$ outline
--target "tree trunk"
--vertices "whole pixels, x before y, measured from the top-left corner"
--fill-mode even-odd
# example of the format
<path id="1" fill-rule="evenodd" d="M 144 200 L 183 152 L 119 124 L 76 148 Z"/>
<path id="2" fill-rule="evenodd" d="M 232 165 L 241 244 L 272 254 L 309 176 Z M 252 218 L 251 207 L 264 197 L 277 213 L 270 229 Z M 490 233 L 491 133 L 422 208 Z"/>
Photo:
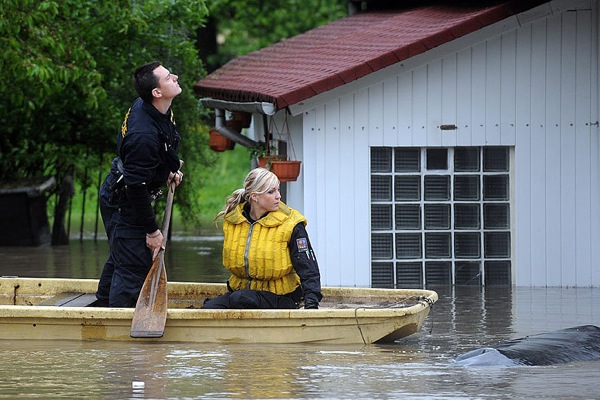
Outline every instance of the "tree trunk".
<path id="1" fill-rule="evenodd" d="M 59 192 L 59 199 L 55 208 L 53 228 L 51 242 L 52 246 L 61 245 L 69 245 L 69 240 L 65 226 L 65 218 L 70 198 L 74 196 L 74 188 L 73 177 L 70 175 L 66 175 L 61 185 Z"/>

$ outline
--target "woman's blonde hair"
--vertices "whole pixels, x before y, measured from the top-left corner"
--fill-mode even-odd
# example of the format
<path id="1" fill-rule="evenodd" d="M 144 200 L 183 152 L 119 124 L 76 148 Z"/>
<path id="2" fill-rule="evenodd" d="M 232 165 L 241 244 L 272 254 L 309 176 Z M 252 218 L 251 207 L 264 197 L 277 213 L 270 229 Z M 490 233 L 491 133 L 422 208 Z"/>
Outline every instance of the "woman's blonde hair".
<path id="1" fill-rule="evenodd" d="M 224 208 L 218 213 L 214 219 L 215 225 L 219 218 L 223 217 L 234 209 L 240 204 L 248 201 L 252 193 L 261 194 L 265 193 L 274 188 L 279 186 L 279 180 L 275 174 L 264 168 L 255 168 L 248 173 L 245 179 L 243 188 L 235 190 L 226 200 Z"/>

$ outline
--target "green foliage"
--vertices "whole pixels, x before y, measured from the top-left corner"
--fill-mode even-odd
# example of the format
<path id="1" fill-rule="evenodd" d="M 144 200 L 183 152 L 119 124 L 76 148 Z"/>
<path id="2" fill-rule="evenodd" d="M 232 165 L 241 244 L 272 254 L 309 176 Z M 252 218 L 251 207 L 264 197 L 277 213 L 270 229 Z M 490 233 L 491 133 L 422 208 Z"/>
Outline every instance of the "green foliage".
<path id="1" fill-rule="evenodd" d="M 193 85 L 205 73 L 195 48 L 195 30 L 203 24 L 208 11 L 202 0 L 117 0 L 107 1 L 85 0 L 3 0 L 0 4 L 0 73 L 4 82 L 0 104 L 0 180 L 13 180 L 44 175 L 55 175 L 59 183 L 66 174 L 74 174 L 81 180 L 87 167 L 92 168 L 104 163 L 105 171 L 115 151 L 116 135 L 126 111 L 136 96 L 131 80 L 132 73 L 138 65 L 157 59 L 179 76 L 183 92 L 174 102 L 175 115 L 185 143 L 182 155 L 190 169 L 199 168 L 206 163 L 204 141 L 200 139 L 202 126 L 198 124 L 204 115 L 193 93 Z M 194 196 L 192 184 L 183 193 L 190 205 Z"/>
<path id="2" fill-rule="evenodd" d="M 98 176 L 104 176 L 115 153 L 116 136 L 126 111 L 136 96 L 131 80 L 132 72 L 141 64 L 157 59 L 178 76 L 183 92 L 173 103 L 176 120 L 183 138 L 180 156 L 184 160 L 185 184 L 178 190 L 177 203 L 182 220 L 189 226 L 210 215 L 210 219 L 219 211 L 227 195 L 240 186 L 247 169 L 238 173 L 235 165 L 248 163 L 247 150 L 238 145 L 235 151 L 218 155 L 210 151 L 207 144 L 211 118 L 208 112 L 200 106 L 193 92 L 193 85 L 206 73 L 196 48 L 197 34 L 206 21 L 210 7 L 211 17 L 219 25 L 220 49 L 213 57 L 225 62 L 232 58 L 269 45 L 345 15 L 346 0 L 116 0 L 108 1 L 86 0 L 1 0 L 0 6 L 0 75 L 3 79 L 0 101 L 0 181 L 12 181 L 54 174 L 59 184 L 67 174 L 74 175 L 78 190 L 73 205 L 81 204 L 82 193 L 89 188 L 88 194 L 95 192 Z M 49 215 L 56 198 L 52 196 L 49 205 Z"/>
<path id="3" fill-rule="evenodd" d="M 257 158 L 264 157 L 264 156 L 273 154 L 273 155 L 277 154 L 277 149 L 276 147 L 272 145 L 267 150 L 266 143 L 261 141 L 254 146 L 248 148 L 249 156 L 250 160 Z"/>
<path id="4" fill-rule="evenodd" d="M 286 38 L 291 37 L 347 15 L 347 0 L 341 0 L 213 0 L 209 2 L 210 15 L 215 17 L 218 22 L 221 41 L 218 54 L 213 57 L 222 64 L 230 59 L 270 45 Z"/>
<path id="5" fill-rule="evenodd" d="M 206 180 L 206 184 L 202 191 L 198 201 L 200 207 L 201 225 L 210 229 L 211 231 L 214 226 L 213 220 L 217 213 L 224 207 L 226 198 L 236 189 L 243 187 L 243 181 L 251 167 L 251 163 L 247 156 L 247 149 L 237 144 L 232 151 L 226 151 L 221 153 L 217 153 L 217 159 L 215 164 L 212 168 L 204 170 L 203 175 Z"/>

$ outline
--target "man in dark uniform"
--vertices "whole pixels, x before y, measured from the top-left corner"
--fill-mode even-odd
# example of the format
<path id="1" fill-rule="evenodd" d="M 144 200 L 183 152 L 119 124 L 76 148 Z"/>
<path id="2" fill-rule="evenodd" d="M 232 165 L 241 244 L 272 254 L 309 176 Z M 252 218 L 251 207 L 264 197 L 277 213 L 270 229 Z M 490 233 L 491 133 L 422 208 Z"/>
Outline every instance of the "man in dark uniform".
<path id="1" fill-rule="evenodd" d="M 101 275 L 96 295 L 99 305 L 115 307 L 135 307 L 143 283 L 162 245 L 164 235 L 159 229 L 151 202 L 159 196 L 162 185 L 180 184 L 182 180 L 181 163 L 177 151 L 180 140 L 171 108 L 172 100 L 182 92 L 176 76 L 156 61 L 139 67 L 134 74 L 134 85 L 139 97 L 128 110 L 117 138 L 117 156 L 111 164 L 111 170 L 100 189 L 100 207 L 110 246 L 110 252 Z"/>

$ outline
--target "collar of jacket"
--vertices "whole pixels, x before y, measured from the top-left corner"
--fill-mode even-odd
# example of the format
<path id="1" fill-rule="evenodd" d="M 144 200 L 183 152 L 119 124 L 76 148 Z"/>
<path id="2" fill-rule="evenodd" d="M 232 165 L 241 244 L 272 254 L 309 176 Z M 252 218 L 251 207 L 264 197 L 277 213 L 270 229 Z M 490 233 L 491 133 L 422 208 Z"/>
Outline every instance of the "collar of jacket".
<path id="1" fill-rule="evenodd" d="M 170 106 L 169 108 L 165 114 L 162 113 L 155 107 L 152 104 L 142 100 L 143 99 L 139 98 L 142 102 L 142 106 L 146 112 L 152 116 L 153 118 L 157 118 L 164 119 L 170 121 L 172 121 L 172 109 Z"/>
<path id="2" fill-rule="evenodd" d="M 265 227 L 272 227 L 280 225 L 287 219 L 288 219 L 291 213 L 291 210 L 285 203 L 281 202 L 279 204 L 279 209 L 275 212 L 269 212 L 268 214 L 256 221 L 256 223 L 261 225 Z M 233 210 L 226 215 L 225 218 L 226 221 L 232 224 L 249 223 L 249 221 L 244 217 L 243 212 L 245 202 L 240 204 Z"/>

